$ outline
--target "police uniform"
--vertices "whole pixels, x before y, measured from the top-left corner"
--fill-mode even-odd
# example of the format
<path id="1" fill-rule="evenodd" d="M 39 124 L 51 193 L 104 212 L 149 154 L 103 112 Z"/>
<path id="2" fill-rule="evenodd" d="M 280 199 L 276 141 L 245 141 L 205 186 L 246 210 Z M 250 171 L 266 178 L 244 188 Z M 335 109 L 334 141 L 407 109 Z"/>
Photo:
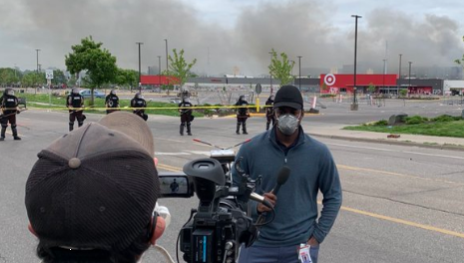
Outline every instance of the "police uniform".
<path id="1" fill-rule="evenodd" d="M 117 111 L 118 111 L 119 105 L 119 98 L 112 90 L 111 93 L 106 96 L 105 103 L 107 110 L 106 109 L 107 114 Z"/>
<path id="2" fill-rule="evenodd" d="M 145 122 L 148 118 L 148 116 L 149 115 L 145 114 L 145 109 L 147 105 L 146 101 L 143 99 L 140 93 L 137 93 L 133 99 L 131 101 L 131 108 L 137 108 L 133 110 L 133 113 L 139 116 L 145 120 Z"/>
<path id="3" fill-rule="evenodd" d="M 240 96 L 238 101 L 236 102 L 235 106 L 237 106 L 237 121 L 236 134 L 240 134 L 240 127 L 242 124 L 242 130 L 243 134 L 248 134 L 246 128 L 246 121 L 249 116 L 248 110 L 247 106 L 249 105 L 247 101 L 245 100 L 243 95 L 241 96 Z"/>
<path id="4" fill-rule="evenodd" d="M 74 127 L 74 123 L 77 118 L 78 126 L 80 128 L 83 124 L 85 119 L 85 115 L 83 113 L 84 99 L 77 91 L 73 91 L 70 95 L 67 96 L 66 105 L 69 109 L 69 131 L 72 131 Z"/>
<path id="5" fill-rule="evenodd" d="M 272 94 L 268 99 L 265 104 L 266 106 L 266 120 L 267 118 L 266 125 L 266 130 L 269 130 L 271 122 L 273 127 L 275 123 L 275 116 L 273 106 L 274 102 Z"/>
<path id="6" fill-rule="evenodd" d="M 192 136 L 191 131 L 191 122 L 193 119 L 192 112 L 192 108 L 188 109 L 183 107 L 191 107 L 193 106 L 191 102 L 187 99 L 183 99 L 181 103 L 178 104 L 180 115 L 181 124 L 180 125 L 180 135 L 183 135 L 184 127 L 187 126 L 187 134 Z"/>
<path id="7" fill-rule="evenodd" d="M 16 114 L 19 114 L 19 111 L 17 109 L 19 102 L 12 89 L 6 89 L 3 95 L 0 99 L 0 103 L 3 115 L 0 115 L 1 130 L 0 141 L 4 141 L 7 127 L 9 122 L 10 123 L 13 136 L 15 140 L 22 140 L 18 135 L 16 127 Z"/>

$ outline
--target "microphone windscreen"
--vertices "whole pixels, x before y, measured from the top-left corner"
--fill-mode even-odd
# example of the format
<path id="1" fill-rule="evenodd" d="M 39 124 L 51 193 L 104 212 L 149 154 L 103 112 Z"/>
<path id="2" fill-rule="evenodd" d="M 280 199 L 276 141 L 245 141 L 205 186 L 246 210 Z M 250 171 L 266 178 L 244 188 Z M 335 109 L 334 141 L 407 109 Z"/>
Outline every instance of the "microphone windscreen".
<path id="1" fill-rule="evenodd" d="M 277 185 L 282 185 L 286 182 L 289 177 L 291 170 L 288 166 L 283 166 L 280 170 L 277 179 Z"/>

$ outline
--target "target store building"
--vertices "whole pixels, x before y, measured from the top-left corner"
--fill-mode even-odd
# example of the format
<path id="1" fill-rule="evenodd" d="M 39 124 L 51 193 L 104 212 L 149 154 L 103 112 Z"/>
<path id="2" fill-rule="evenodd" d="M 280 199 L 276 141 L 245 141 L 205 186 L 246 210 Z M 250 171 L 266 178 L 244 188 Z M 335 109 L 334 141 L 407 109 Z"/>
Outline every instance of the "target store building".
<path id="1" fill-rule="evenodd" d="M 356 82 L 357 92 L 365 93 L 369 92 L 368 88 L 372 85 L 376 87 L 376 92 L 396 92 L 397 86 L 397 74 L 356 74 Z M 321 74 L 320 77 L 320 81 L 321 93 L 329 93 L 333 94 L 344 93 L 353 93 L 354 89 L 354 74 Z"/>

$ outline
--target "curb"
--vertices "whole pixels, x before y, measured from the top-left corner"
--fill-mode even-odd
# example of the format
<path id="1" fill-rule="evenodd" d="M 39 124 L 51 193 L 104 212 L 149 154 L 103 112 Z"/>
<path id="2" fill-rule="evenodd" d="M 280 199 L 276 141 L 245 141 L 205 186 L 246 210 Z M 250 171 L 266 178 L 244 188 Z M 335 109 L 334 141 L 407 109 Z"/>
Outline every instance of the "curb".
<path id="1" fill-rule="evenodd" d="M 353 137 L 334 135 L 327 135 L 308 133 L 309 135 L 317 137 L 333 139 L 341 140 L 356 141 L 360 142 L 377 143 L 385 144 L 389 145 L 412 146 L 414 146 L 424 148 L 436 149 L 447 150 L 464 151 L 464 145 L 455 145 L 457 146 L 449 145 L 430 145 L 422 143 L 413 142 L 397 141 L 389 141 L 382 139 L 355 138 Z"/>

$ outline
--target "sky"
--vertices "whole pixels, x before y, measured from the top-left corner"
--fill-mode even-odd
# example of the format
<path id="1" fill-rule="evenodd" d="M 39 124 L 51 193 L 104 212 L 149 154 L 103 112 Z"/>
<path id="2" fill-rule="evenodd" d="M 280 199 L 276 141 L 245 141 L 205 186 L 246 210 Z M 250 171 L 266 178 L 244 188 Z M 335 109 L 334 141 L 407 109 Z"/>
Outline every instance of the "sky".
<path id="1" fill-rule="evenodd" d="M 115 56 L 119 67 L 138 70 L 138 47 L 135 42 L 141 42 L 142 71 L 147 71 L 148 66 L 157 66 L 161 55 L 162 70 L 166 67 L 166 38 L 169 51 L 173 49 L 184 49 L 186 59 L 191 62 L 195 57 L 198 61 L 193 68 L 194 73 L 210 75 L 235 74 L 254 76 L 266 74 L 270 59 L 269 52 L 273 49 L 280 53 L 284 52 L 297 63 L 300 55 L 302 68 L 335 68 L 353 64 L 354 54 L 355 20 L 351 15 L 363 16 L 358 21 L 358 62 L 381 66 L 386 58 L 389 71 L 395 72 L 401 52 L 404 67 L 409 60 L 416 66 L 454 66 L 453 60 L 463 57 L 464 51 L 464 21 L 463 16 L 464 0 L 424 0 L 420 1 L 406 0 L 385 0 L 381 1 L 361 0 L 153 0 L 0 0 L 0 67 L 18 67 L 22 70 L 36 69 L 37 48 L 42 69 L 53 67 L 65 69 L 65 56 L 71 52 L 71 46 L 79 44 L 81 39 L 91 35 Z"/>

